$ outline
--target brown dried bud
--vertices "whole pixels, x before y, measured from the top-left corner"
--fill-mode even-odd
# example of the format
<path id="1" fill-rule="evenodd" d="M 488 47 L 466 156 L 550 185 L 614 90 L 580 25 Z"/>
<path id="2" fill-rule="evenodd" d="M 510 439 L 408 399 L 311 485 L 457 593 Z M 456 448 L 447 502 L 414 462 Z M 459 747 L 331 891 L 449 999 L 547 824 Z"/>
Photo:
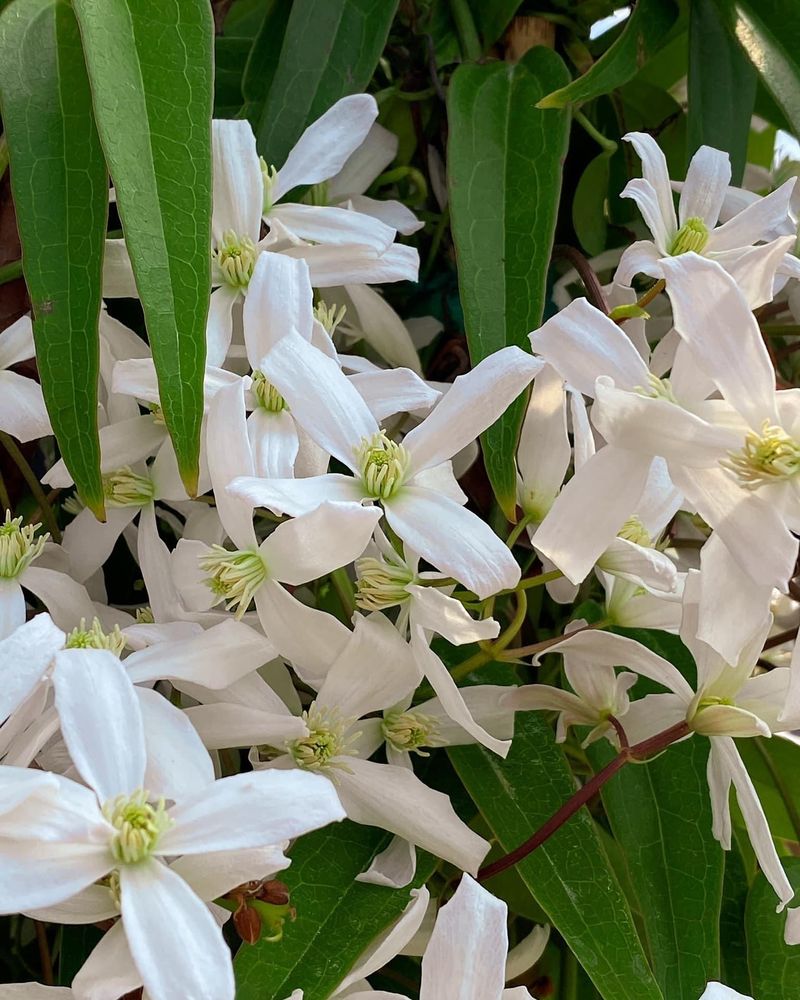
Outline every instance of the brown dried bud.
<path id="1" fill-rule="evenodd" d="M 264 902 L 280 906 L 287 905 L 290 901 L 290 892 L 287 886 L 276 878 L 262 883 L 260 890 L 257 894 L 257 898 Z"/>
<path id="2" fill-rule="evenodd" d="M 234 913 L 233 918 L 233 922 L 237 932 L 243 941 L 249 944 L 254 944 L 260 939 L 262 928 L 261 918 L 255 910 L 243 903 Z"/>

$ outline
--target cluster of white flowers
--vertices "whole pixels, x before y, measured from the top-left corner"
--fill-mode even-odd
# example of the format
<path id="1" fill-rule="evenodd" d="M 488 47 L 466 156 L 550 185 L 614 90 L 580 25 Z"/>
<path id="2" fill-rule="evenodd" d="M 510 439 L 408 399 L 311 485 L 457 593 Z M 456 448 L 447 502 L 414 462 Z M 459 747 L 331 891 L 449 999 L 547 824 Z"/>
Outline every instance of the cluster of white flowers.
<path id="1" fill-rule="evenodd" d="M 733 739 L 800 728 L 800 655 L 768 672 L 758 665 L 776 605 L 795 574 L 800 526 L 800 403 L 797 390 L 776 389 L 775 372 L 753 313 L 799 275 L 790 182 L 762 199 L 731 190 L 727 155 L 703 146 L 682 185 L 671 185 L 663 155 L 649 135 L 630 134 L 645 174 L 627 186 L 653 235 L 624 251 L 602 309 L 578 297 L 531 334 L 531 352 L 505 347 L 447 386 L 423 380 L 413 332 L 370 285 L 417 278 L 418 254 L 396 239 L 422 225 L 404 205 L 363 195 L 394 156 L 397 140 L 378 124 L 375 100 L 363 94 L 342 99 L 304 133 L 280 170 L 260 160 L 248 122 L 215 121 L 212 276 L 199 498 L 186 496 L 160 409 L 155 370 L 145 342 L 105 312 L 101 318 L 101 450 L 108 519 L 102 525 L 75 497 L 60 546 L 9 512 L 0 534 L 0 910 L 64 924 L 112 922 L 68 990 L 29 985 L 0 988 L 0 995 L 112 1000 L 143 985 L 151 1000 L 233 998 L 233 968 L 220 926 L 232 914 L 215 902 L 246 882 L 264 882 L 287 866 L 290 840 L 343 817 L 392 833 L 391 843 L 359 878 L 383 886 L 408 887 L 419 847 L 468 873 L 431 928 L 425 889 L 339 987 L 352 1000 L 373 995 L 365 979 L 412 940 L 425 939 L 421 997 L 521 998 L 528 988 L 504 986 L 539 957 L 546 933 L 507 957 L 506 907 L 472 880 L 490 848 L 413 769 L 430 748 L 476 742 L 505 757 L 518 711 L 557 710 L 559 740 L 578 724 L 627 753 L 680 739 L 709 738 L 708 778 L 717 840 L 730 847 L 729 789 L 733 785 L 759 862 L 784 909 L 793 897 L 758 799 Z M 493 598 L 527 589 L 514 550 L 523 523 L 553 599 L 568 604 L 593 572 L 606 592 L 606 619 L 591 626 L 575 619 L 548 652 L 561 653 L 570 690 L 543 685 L 459 687 L 430 641 L 491 646 L 500 633 Z M 518 501 L 525 519 L 506 543 L 471 509 L 457 479 L 476 457 L 475 439 L 532 385 L 518 456 Z M 50 433 L 38 384 L 2 370 L 0 428 L 26 441 Z M 103 567 L 122 535 L 138 565 L 147 600 L 127 610 L 107 603 Z M 646 626 L 679 633 L 698 663 L 696 684 L 655 653 L 603 625 Z M 136 296 L 123 241 L 108 241 L 104 297 Z M 672 318 L 648 317 L 630 283 L 641 273 L 662 282 Z M 34 356 L 29 319 L 0 334 L 0 366 Z M 319 581 L 330 578 L 352 618 L 349 626 L 321 607 Z M 635 701 L 630 690 L 641 675 L 665 689 Z M 62 461 L 44 477 L 52 488 L 73 485 Z M 390 368 L 340 350 L 357 339 Z M 230 748 L 249 751 L 249 768 L 232 774 Z M 800 919 L 788 910 L 786 940 L 800 941 Z M 710 983 L 705 1000 L 739 995 Z"/>

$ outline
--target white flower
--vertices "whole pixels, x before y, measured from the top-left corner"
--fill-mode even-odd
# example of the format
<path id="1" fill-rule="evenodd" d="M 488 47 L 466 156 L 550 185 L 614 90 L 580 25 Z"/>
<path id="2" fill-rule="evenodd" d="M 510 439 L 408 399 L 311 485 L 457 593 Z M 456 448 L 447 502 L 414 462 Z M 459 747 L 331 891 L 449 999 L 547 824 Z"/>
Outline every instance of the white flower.
<path id="1" fill-rule="evenodd" d="M 753 1000 L 753 998 L 740 993 L 718 982 L 710 982 L 699 1000 Z"/>
<path id="2" fill-rule="evenodd" d="M 313 509 L 326 500 L 380 502 L 390 527 L 416 552 L 482 597 L 516 585 L 520 575 L 518 565 L 502 542 L 487 525 L 462 507 L 466 499 L 454 479 L 448 460 L 495 421 L 509 403 L 521 393 L 542 364 L 516 348 L 506 348 L 485 359 L 470 373 L 459 377 L 432 412 L 399 443 L 388 437 L 336 363 L 319 353 L 294 333 L 282 338 L 263 361 L 263 371 L 288 402 L 296 420 L 318 444 L 353 472 L 353 476 L 335 474 L 299 479 L 262 480 L 242 477 L 232 483 L 228 492 L 281 513 L 299 514 Z"/>
<path id="3" fill-rule="evenodd" d="M 93 698 L 67 684 L 69 667 L 62 667 L 64 690 L 58 694 L 62 729 L 72 760 L 88 787 L 55 775 L 0 767 L 0 790 L 30 790 L 21 804 L 5 813 L 0 851 L 3 874 L 0 884 L 0 910 L 5 913 L 37 910 L 58 905 L 110 875 L 111 892 L 117 893 L 125 937 L 138 972 L 153 1000 L 169 1000 L 178 994 L 218 1000 L 235 996 L 229 949 L 206 905 L 175 868 L 166 866 L 164 858 L 260 848 L 279 843 L 344 816 L 332 785 L 312 774 L 250 773 L 208 782 L 202 791 L 169 808 L 156 788 L 153 796 L 143 789 L 146 763 L 145 737 L 138 703 L 121 663 L 112 657 L 92 674 Z"/>
<path id="4" fill-rule="evenodd" d="M 692 251 L 715 260 L 735 278 L 752 309 L 771 300 L 776 270 L 780 267 L 796 277 L 800 275 L 800 263 L 791 255 L 796 237 L 796 221 L 791 217 L 790 199 L 797 179 L 789 180 L 773 193 L 756 201 L 717 228 L 717 223 L 730 178 L 730 162 L 727 154 L 704 145 L 694 154 L 681 190 L 678 217 L 675 213 L 672 190 L 664 155 L 652 137 L 644 133 L 630 133 L 623 138 L 632 143 L 642 160 L 643 177 L 631 180 L 621 194 L 636 201 L 653 239 L 635 243 L 623 253 L 616 276 L 618 282 L 629 284 L 638 272 L 657 278 L 668 277 L 662 267 L 666 260 Z M 776 238 L 775 232 L 785 234 Z"/>
<path id="5" fill-rule="evenodd" d="M 0 333 L 0 429 L 24 442 L 52 434 L 52 429 L 40 386 L 35 380 L 9 370 L 14 365 L 34 357 L 35 353 L 31 320 L 29 316 L 23 316 Z"/>

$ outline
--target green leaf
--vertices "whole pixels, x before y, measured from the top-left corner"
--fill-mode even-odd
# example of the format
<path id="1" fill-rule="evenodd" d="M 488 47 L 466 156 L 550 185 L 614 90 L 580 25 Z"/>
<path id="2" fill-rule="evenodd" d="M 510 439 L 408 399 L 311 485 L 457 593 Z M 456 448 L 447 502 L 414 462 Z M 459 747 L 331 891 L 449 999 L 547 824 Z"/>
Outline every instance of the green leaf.
<path id="1" fill-rule="evenodd" d="M 537 46 L 517 64 L 495 63 L 459 66 L 452 78 L 448 96 L 449 132 L 448 159 L 451 220 L 458 265 L 459 288 L 472 364 L 507 345 L 527 346 L 527 334 L 541 323 L 569 124 L 568 115 L 538 112 L 533 108 L 539 98 L 567 77 L 565 65 L 553 51 Z M 515 452 L 524 409 L 524 399 L 519 399 L 483 436 L 484 461 L 497 498 L 508 520 L 514 520 L 515 496 Z"/>
<path id="2" fill-rule="evenodd" d="M 611 869 L 589 813 L 584 809 L 574 816 L 547 841 L 516 866 L 523 880 L 606 1000 L 659 1000 L 662 996 L 648 966 L 626 899 Z M 453 748 L 447 751 L 463 782 L 506 853 L 521 844 L 569 798 L 575 789 L 572 775 L 549 727 L 534 712 L 517 715 L 514 741 L 506 761 L 478 747 Z"/>
<path id="3" fill-rule="evenodd" d="M 603 152 L 591 160 L 583 172 L 575 190 L 572 207 L 572 215 L 573 227 L 584 250 L 591 256 L 596 256 L 605 250 L 608 226 L 605 211 L 610 175 L 610 157 L 608 153 Z"/>
<path id="4" fill-rule="evenodd" d="M 747 953 L 753 995 L 761 1000 L 796 1000 L 800 995 L 800 947 L 786 945 L 783 940 L 786 912 L 776 914 L 776 895 L 763 873 L 759 873 L 752 884 L 746 906 L 745 923 L 747 939 Z M 800 888 L 800 858 L 783 858 L 783 864 L 789 881 L 795 889 Z"/>
<path id="5" fill-rule="evenodd" d="M 502 36 L 521 4 L 521 0 L 492 0 L 488 2 L 484 0 L 470 0 L 476 25 L 482 40 L 484 51 L 492 45 Z"/>
<path id="6" fill-rule="evenodd" d="M 11 162 L 11 179 L 23 252 L 24 272 L 31 299 L 38 366 L 44 396 L 61 452 L 85 503 L 101 518 L 105 516 L 97 423 L 99 352 L 98 320 L 101 302 L 102 260 L 108 207 L 108 179 L 94 120 L 78 27 L 68 3 L 51 0 L 19 0 L 0 18 L 0 93 Z"/>
<path id="7" fill-rule="evenodd" d="M 800 136 L 800 6 L 790 0 L 714 0 L 728 30 L 737 40 L 758 72 L 765 85 L 785 115 L 794 134 Z"/>
<path id="8" fill-rule="evenodd" d="M 723 886 L 723 898 L 720 919 L 721 966 L 721 980 L 728 986 L 741 992 L 748 993 L 750 988 L 745 929 L 745 908 L 749 887 L 743 862 L 739 852 L 734 845 L 730 851 L 725 852 L 725 872 Z"/>
<path id="9" fill-rule="evenodd" d="M 283 939 L 277 943 L 263 941 L 253 946 L 241 946 L 235 960 L 238 1000 L 283 1000 L 295 989 L 303 989 L 305 1000 L 326 1000 L 370 943 L 401 913 L 410 900 L 410 887 L 399 891 L 353 880 L 389 842 L 384 831 L 343 821 L 301 838 L 290 852 L 292 864 L 280 877 L 291 890 L 291 902 L 297 913 L 296 920 L 285 925 Z M 415 887 L 423 884 L 435 869 L 434 858 L 419 851 Z"/>
<path id="10" fill-rule="evenodd" d="M 747 148 L 756 91 L 756 73 L 739 46 L 721 22 L 715 0 L 693 0 L 690 8 L 688 94 L 688 136 L 690 157 L 702 144 L 730 152 L 732 168 L 732 184 L 740 185 L 747 159 Z"/>
<path id="11" fill-rule="evenodd" d="M 243 114 L 256 127 L 278 66 L 285 33 L 292 7 L 290 0 L 268 0 L 265 6 L 264 19 L 260 29 L 253 42 L 244 70 L 242 81 L 242 91 L 245 102 Z"/>
<path id="12" fill-rule="evenodd" d="M 541 108 L 561 108 L 573 103 L 581 103 L 611 92 L 633 78 L 652 56 L 661 49 L 668 40 L 668 34 L 678 16 L 678 7 L 673 0 L 639 0 L 627 21 L 624 29 L 618 38 L 587 72 L 568 85 L 550 93 L 536 105 Z"/>
<path id="13" fill-rule="evenodd" d="M 281 165 L 305 127 L 321 115 L 340 98 L 364 90 L 380 58 L 397 5 L 397 0 L 296 0 L 292 5 L 276 68 L 273 73 L 268 93 L 259 114 L 250 108 L 259 151 L 270 164 Z"/>
<path id="14" fill-rule="evenodd" d="M 174 446 L 181 475 L 190 495 L 196 492 L 203 398 L 207 316 L 210 291 L 211 195 L 211 136 L 213 28 L 210 5 L 204 0 L 74 0 L 73 6 L 80 25 L 98 129 L 116 191 L 118 209 L 132 263 L 157 372 L 161 406 Z"/>

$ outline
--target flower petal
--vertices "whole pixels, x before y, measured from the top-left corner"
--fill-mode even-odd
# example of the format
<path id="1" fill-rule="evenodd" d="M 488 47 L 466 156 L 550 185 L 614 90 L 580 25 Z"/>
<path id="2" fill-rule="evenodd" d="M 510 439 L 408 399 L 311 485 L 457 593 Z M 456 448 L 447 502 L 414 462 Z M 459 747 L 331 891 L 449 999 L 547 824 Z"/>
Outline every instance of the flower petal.
<path id="1" fill-rule="evenodd" d="M 73 979 L 71 997 L 79 997 L 83 1000 L 113 1000 L 138 989 L 142 983 L 142 978 L 134 962 L 128 943 L 123 922 L 119 921 L 105 933 Z"/>
<path id="2" fill-rule="evenodd" d="M 406 367 L 421 375 L 421 367 L 416 348 L 412 340 L 407 327 L 396 312 L 379 292 L 365 284 L 346 284 L 345 289 L 353 309 L 347 314 L 348 324 L 355 324 L 369 344 L 388 362 L 394 366 Z"/>
<path id="3" fill-rule="evenodd" d="M 250 507 L 264 506 L 279 514 L 285 513 L 295 517 L 312 512 L 324 503 L 356 503 L 364 499 L 364 489 L 359 480 L 353 477 L 340 474 L 327 474 L 295 479 L 264 479 L 242 476 L 236 477 L 228 487 L 228 492 L 247 501 Z"/>
<path id="4" fill-rule="evenodd" d="M 353 245 L 336 245 L 328 244 L 293 246 L 283 251 L 286 255 L 304 259 L 308 265 L 312 284 L 315 288 L 321 288 L 362 283 L 379 284 L 405 280 L 418 281 L 419 257 L 416 248 L 396 243 L 382 254 L 378 255 L 368 247 Z"/>
<path id="5" fill-rule="evenodd" d="M 264 185 L 252 127 L 247 120 L 217 120 L 212 122 L 213 178 L 213 196 L 212 233 L 214 242 L 220 245 L 226 232 L 231 229 L 240 238 L 247 237 L 255 243 L 259 240 L 261 219 L 264 197 Z"/>
<path id="6" fill-rule="evenodd" d="M 313 294 L 306 263 L 281 254 L 261 254 L 256 263 L 249 285 L 243 309 L 243 327 L 248 359 L 253 370 L 259 369 L 263 359 L 282 336 L 292 329 L 305 340 L 311 340 L 313 321 Z"/>
<path id="7" fill-rule="evenodd" d="M 329 179 L 328 188 L 329 199 L 334 202 L 342 198 L 356 194 L 362 194 L 396 157 L 399 142 L 398 137 L 392 132 L 375 122 L 360 145 L 353 151 L 338 173 Z"/>
<path id="8" fill-rule="evenodd" d="M 23 442 L 47 436 L 53 433 L 40 385 L 32 379 L 11 371 L 2 370 L 0 374 L 0 429 Z"/>
<path id="9" fill-rule="evenodd" d="M 177 801 L 183 797 L 200 792 L 214 783 L 214 769 L 212 761 L 194 727 L 183 712 L 162 695 L 152 689 L 137 687 L 135 691 L 139 702 L 143 726 L 147 760 L 143 786 L 153 794 Z"/>
<path id="10" fill-rule="evenodd" d="M 709 230 L 716 226 L 731 176 L 730 158 L 727 153 L 708 146 L 701 146 L 692 157 L 681 192 L 679 202 L 679 222 L 682 227 L 690 218 L 700 218 Z"/>
<path id="11" fill-rule="evenodd" d="M 517 454 L 517 460 L 526 496 L 532 495 L 552 500 L 561 489 L 571 458 L 571 449 L 567 427 L 567 399 L 562 376 L 549 363 L 536 377 L 523 424 Z"/>
<path id="12" fill-rule="evenodd" d="M 318 244 L 339 244 L 369 247 L 379 254 L 385 252 L 393 243 L 396 233 L 394 228 L 369 215 L 343 207 L 296 204 L 274 205 L 267 217 L 267 223 L 276 218 L 288 230 L 301 239 Z"/>
<path id="13" fill-rule="evenodd" d="M 239 381 L 220 390 L 213 398 L 209 407 L 207 438 L 207 449 L 209 469 L 220 519 L 226 531 L 236 547 L 242 549 L 254 549 L 257 543 L 253 523 L 251 506 L 238 497 L 228 492 L 226 488 L 236 476 L 248 476 L 253 474 L 253 462 L 247 431 L 243 383 Z"/>
<path id="14" fill-rule="evenodd" d="M 659 214 L 667 231 L 673 233 L 678 229 L 666 157 L 653 137 L 646 133 L 632 132 L 622 136 L 624 140 L 630 142 L 641 159 L 643 176 L 651 185 L 656 196 Z"/>
<path id="15" fill-rule="evenodd" d="M 442 394 L 420 378 L 415 372 L 407 368 L 396 368 L 387 370 L 381 369 L 350 375 L 349 379 L 367 404 L 378 423 L 398 413 L 409 413 L 420 410 L 428 410 L 441 399 Z"/>
<path id="16" fill-rule="evenodd" d="M 4 679 L 0 691 L 0 722 L 4 722 L 28 696 L 44 677 L 56 652 L 64 646 L 64 633 L 54 625 L 48 614 L 39 614 L 0 642 L 0 675 Z"/>
<path id="17" fill-rule="evenodd" d="M 707 249 L 713 252 L 744 247 L 766 239 L 770 240 L 783 235 L 796 235 L 796 224 L 792 221 L 791 206 L 791 198 L 796 182 L 796 178 L 792 178 L 764 197 L 755 197 L 749 205 L 711 233 Z"/>
<path id="18" fill-rule="evenodd" d="M 203 744 L 210 749 L 245 748 L 264 745 L 283 750 L 288 742 L 308 735 L 308 730 L 302 720 L 287 713 L 281 714 L 236 704 L 217 703 L 187 708 L 186 714 L 195 728 Z"/>

